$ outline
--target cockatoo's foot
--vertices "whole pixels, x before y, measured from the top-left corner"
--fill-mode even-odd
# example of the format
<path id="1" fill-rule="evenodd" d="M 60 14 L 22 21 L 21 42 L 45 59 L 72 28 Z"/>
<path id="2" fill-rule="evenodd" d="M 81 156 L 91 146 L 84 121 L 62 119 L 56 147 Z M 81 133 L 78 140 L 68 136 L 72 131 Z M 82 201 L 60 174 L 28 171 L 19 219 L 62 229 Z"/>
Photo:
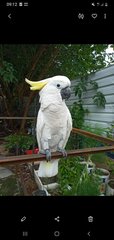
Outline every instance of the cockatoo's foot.
<path id="1" fill-rule="evenodd" d="M 58 152 L 62 153 L 63 157 L 67 157 L 67 153 L 66 150 L 58 147 L 57 150 Z"/>
<path id="2" fill-rule="evenodd" d="M 51 153 L 50 149 L 46 149 L 45 152 L 47 162 L 48 161 L 52 160 L 51 159 Z"/>
<path id="3" fill-rule="evenodd" d="M 40 150 L 39 153 L 46 155 L 46 160 L 49 161 L 51 160 L 51 153 L 50 149 L 45 149 L 47 150 Z"/>

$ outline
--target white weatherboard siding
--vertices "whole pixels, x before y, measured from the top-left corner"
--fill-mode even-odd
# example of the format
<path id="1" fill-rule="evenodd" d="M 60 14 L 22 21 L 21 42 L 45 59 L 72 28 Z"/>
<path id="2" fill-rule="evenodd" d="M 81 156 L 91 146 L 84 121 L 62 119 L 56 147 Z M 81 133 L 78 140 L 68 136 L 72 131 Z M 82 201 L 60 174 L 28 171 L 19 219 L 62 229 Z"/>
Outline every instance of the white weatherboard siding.
<path id="1" fill-rule="evenodd" d="M 105 96 L 106 100 L 106 104 L 105 108 L 99 107 L 97 107 L 94 103 L 92 98 L 96 93 L 97 92 L 92 88 L 92 84 L 88 86 L 88 91 L 84 93 L 83 94 L 83 106 L 84 108 L 89 110 L 89 112 L 85 117 L 85 123 L 93 125 L 93 126 L 98 125 L 101 127 L 109 127 L 112 122 L 113 120 L 114 122 L 114 65 L 111 65 L 111 66 L 101 70 L 95 73 L 90 75 L 89 78 L 90 79 L 98 83 L 98 89 L 97 91 L 101 91 Z M 79 79 L 75 80 L 73 80 L 71 85 L 72 93 L 70 98 L 68 102 L 67 100 L 67 105 L 70 106 L 74 103 L 73 102 L 77 101 L 77 97 L 76 97 L 74 92 L 74 88 L 77 84 L 79 81 Z"/>

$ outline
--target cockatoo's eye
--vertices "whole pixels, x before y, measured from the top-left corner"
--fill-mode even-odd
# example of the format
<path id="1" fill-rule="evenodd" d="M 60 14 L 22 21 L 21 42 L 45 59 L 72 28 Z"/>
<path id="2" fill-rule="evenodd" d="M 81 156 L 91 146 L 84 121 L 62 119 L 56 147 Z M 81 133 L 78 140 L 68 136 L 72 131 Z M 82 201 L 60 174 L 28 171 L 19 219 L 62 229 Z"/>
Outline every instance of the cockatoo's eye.
<path id="1" fill-rule="evenodd" d="M 60 84 L 57 84 L 58 89 L 60 86 Z"/>

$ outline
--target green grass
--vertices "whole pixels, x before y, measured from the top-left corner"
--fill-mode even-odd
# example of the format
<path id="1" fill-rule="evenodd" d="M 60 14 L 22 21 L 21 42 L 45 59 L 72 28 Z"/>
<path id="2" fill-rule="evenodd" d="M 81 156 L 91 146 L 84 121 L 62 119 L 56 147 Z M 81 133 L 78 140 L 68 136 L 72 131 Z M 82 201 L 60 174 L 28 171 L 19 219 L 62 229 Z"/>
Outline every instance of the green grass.
<path id="1" fill-rule="evenodd" d="M 15 176 L 15 175 L 11 176 L 6 178 L 0 179 L 0 196 L 11 196 L 20 195 L 19 187 L 17 179 Z"/>
<path id="2" fill-rule="evenodd" d="M 90 174 L 92 175 L 87 175 L 85 179 L 82 180 L 84 181 L 80 182 L 82 183 L 78 185 L 77 192 L 77 196 L 98 196 L 100 195 L 100 191 L 99 187 L 100 181 L 98 177 L 94 177 L 94 175 Z"/>

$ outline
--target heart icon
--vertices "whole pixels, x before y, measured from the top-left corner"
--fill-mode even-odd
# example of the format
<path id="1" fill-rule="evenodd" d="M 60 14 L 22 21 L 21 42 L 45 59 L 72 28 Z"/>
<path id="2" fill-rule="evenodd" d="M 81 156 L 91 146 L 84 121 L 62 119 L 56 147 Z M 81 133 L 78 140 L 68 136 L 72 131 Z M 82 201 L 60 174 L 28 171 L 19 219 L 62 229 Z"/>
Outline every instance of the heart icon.
<path id="1" fill-rule="evenodd" d="M 93 19 L 97 18 L 97 13 L 93 13 L 92 15 L 91 13 L 92 18 L 95 18 Z"/>

